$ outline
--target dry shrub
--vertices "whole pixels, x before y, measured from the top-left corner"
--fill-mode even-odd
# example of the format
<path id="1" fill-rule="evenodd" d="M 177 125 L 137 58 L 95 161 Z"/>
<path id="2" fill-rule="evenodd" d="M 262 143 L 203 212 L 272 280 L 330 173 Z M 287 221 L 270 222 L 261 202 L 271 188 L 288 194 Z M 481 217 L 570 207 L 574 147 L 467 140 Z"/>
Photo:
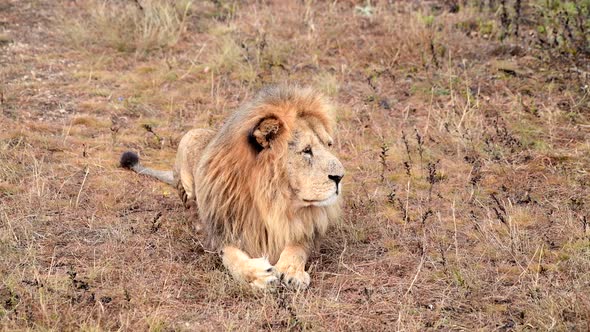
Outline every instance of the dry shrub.
<path id="1" fill-rule="evenodd" d="M 192 2 L 188 0 L 165 1 L 161 0 L 129 1 L 117 1 L 91 0 L 79 5 L 83 7 L 82 14 L 77 16 L 63 24 L 63 30 L 69 41 L 80 47 L 99 46 L 113 48 L 121 52 L 135 52 L 142 53 L 173 46 L 178 42 L 185 30 L 185 25 Z"/>

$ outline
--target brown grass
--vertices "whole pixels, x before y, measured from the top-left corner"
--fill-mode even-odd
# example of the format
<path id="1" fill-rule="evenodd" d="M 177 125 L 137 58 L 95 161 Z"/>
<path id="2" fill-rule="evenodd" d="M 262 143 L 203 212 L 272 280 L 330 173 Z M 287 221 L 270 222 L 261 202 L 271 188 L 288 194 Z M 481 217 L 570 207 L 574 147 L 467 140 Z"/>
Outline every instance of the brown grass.
<path id="1" fill-rule="evenodd" d="M 68 38 L 68 43 L 84 48 L 97 46 L 108 47 L 124 52 L 135 52 L 142 53 L 172 46 L 176 44 L 185 30 L 186 19 L 193 1 L 184 0 L 168 1 L 161 0 L 131 1 L 119 1 L 89 0 L 79 5 L 74 12 L 67 12 L 60 14 L 67 18 L 68 13 L 75 16 L 65 20 L 60 27 Z"/>
<path id="2" fill-rule="evenodd" d="M 417 5 L 395 2 L 197 2 L 185 8 L 176 1 L 138 1 L 145 6 L 159 4 L 150 18 L 138 12 L 134 1 L 55 1 L 21 0 L 0 4 L 0 262 L 0 328 L 6 330 L 430 330 L 588 330 L 590 326 L 590 108 L 588 59 L 581 56 L 567 58 L 528 46 L 526 38 L 497 40 L 499 26 L 492 12 L 462 7 L 454 14 L 443 1 Z M 332 96 L 339 105 L 337 151 L 347 170 L 344 218 L 331 231 L 309 265 L 313 282 L 308 292 L 257 294 L 231 280 L 215 255 L 204 252 L 172 188 L 116 168 L 118 154 L 127 149 L 137 150 L 149 166 L 170 168 L 180 135 L 192 126 L 217 128 L 226 116 L 264 84 L 285 81 L 312 85 Z M 139 22 L 167 12 L 171 20 L 153 22 L 153 30 L 141 30 Z M 528 36 L 526 20 L 521 20 L 519 35 Z M 64 31 L 64 22 L 72 22 L 72 31 Z M 132 26 L 121 20 L 135 16 Z M 113 11 L 98 11 L 106 5 Z"/>

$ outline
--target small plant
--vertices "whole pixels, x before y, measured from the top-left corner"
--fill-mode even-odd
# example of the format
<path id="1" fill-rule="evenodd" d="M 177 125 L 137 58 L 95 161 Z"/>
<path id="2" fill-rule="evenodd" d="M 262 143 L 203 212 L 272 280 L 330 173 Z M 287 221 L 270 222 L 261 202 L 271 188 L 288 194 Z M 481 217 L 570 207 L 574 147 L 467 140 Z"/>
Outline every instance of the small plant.
<path id="1" fill-rule="evenodd" d="M 393 205 L 395 202 L 396 197 L 397 193 L 395 187 L 392 191 L 387 194 L 387 201 L 388 203 Z"/>
<path id="2" fill-rule="evenodd" d="M 590 19 L 590 0 L 574 1 L 565 1 L 553 0 L 540 2 L 536 8 L 535 16 L 537 23 L 538 43 L 541 48 L 554 48 L 573 55 L 582 54 L 590 55 Z"/>
<path id="3" fill-rule="evenodd" d="M 153 128 L 150 124 L 143 124 L 142 127 L 149 133 L 153 135 L 157 142 L 157 146 L 160 147 L 163 143 L 163 138 L 156 133 Z"/>
<path id="4" fill-rule="evenodd" d="M 423 162 L 424 143 L 423 137 L 420 134 L 416 128 L 414 128 L 415 130 L 416 139 L 418 146 L 418 150 L 421 162 Z"/>
<path id="5" fill-rule="evenodd" d="M 441 180 L 441 178 L 440 174 L 437 174 L 437 168 L 440 162 L 440 160 L 437 161 L 433 163 L 431 162 L 428 163 L 428 175 L 429 189 L 428 194 L 429 200 L 431 199 L 433 188 L 435 184 Z"/>
<path id="6" fill-rule="evenodd" d="M 380 174 L 380 179 L 382 183 L 385 181 L 385 174 L 388 168 L 387 161 L 388 154 L 387 154 L 390 148 L 387 144 L 388 143 L 383 142 L 381 146 L 381 149 L 379 157 L 380 159 L 380 163 L 382 167 L 381 176 Z"/>
<path id="7" fill-rule="evenodd" d="M 434 41 L 431 36 L 430 41 L 430 43 L 429 48 L 431 53 L 432 59 L 433 62 L 436 68 L 439 68 L 440 66 L 436 52 Z"/>
<path id="8" fill-rule="evenodd" d="M 502 31 L 500 35 L 500 40 L 504 40 L 508 34 L 508 33 L 510 22 L 508 15 L 507 8 L 506 0 L 501 0 L 500 15 L 501 31 Z"/>
<path id="9" fill-rule="evenodd" d="M 521 14 L 521 0 L 516 0 L 515 3 L 514 8 L 515 12 L 514 25 L 514 33 L 517 38 L 519 34 L 519 26 Z"/>
<path id="10" fill-rule="evenodd" d="M 404 144 L 406 151 L 407 156 L 409 161 L 411 162 L 412 161 L 411 157 L 411 153 L 408 140 L 406 136 L 404 131 L 402 131 L 402 140 Z"/>
<path id="11" fill-rule="evenodd" d="M 365 6 L 361 6 L 359 5 L 355 6 L 355 13 L 362 16 L 371 17 L 375 14 L 375 7 L 372 6 L 370 1 L 367 1 L 367 2 Z"/>

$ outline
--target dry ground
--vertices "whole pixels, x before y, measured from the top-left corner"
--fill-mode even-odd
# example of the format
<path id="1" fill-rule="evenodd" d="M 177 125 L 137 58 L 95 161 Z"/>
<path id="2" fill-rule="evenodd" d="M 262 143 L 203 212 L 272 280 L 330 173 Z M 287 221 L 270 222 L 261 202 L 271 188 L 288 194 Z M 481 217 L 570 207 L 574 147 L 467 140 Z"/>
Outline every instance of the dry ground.
<path id="1" fill-rule="evenodd" d="M 318 330 L 590 330 L 590 135 L 589 60 L 582 55 L 568 57 L 535 48 L 523 38 L 498 41 L 497 11 L 475 6 L 448 7 L 450 2 L 358 2 L 177 1 L 164 4 L 150 1 L 1 0 L 0 9 L 0 329 L 9 330 Z M 338 102 L 338 136 L 336 150 L 348 171 L 345 181 L 345 213 L 311 261 L 312 286 L 302 293 L 258 294 L 231 281 L 216 257 L 203 251 L 174 192 L 164 185 L 117 168 L 117 158 L 124 149 L 138 150 L 147 165 L 169 169 L 179 137 L 192 126 L 217 128 L 227 114 L 265 84 L 287 81 L 316 86 Z"/>

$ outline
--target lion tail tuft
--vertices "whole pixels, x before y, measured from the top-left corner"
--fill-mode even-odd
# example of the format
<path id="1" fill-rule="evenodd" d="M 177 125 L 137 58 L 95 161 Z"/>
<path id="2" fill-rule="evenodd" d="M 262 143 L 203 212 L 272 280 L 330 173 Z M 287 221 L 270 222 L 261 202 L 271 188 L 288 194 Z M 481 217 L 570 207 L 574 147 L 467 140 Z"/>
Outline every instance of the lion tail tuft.
<path id="1" fill-rule="evenodd" d="M 128 169 L 132 169 L 135 166 L 139 164 L 139 156 L 134 152 L 130 151 L 126 151 L 121 155 L 120 162 L 120 167 Z"/>
<path id="2" fill-rule="evenodd" d="M 138 174 L 142 174 L 153 177 L 161 181 L 171 185 L 175 184 L 173 173 L 172 171 L 164 171 L 156 170 L 142 166 L 139 161 L 139 156 L 135 152 L 127 151 L 122 154 L 120 160 L 120 167 L 132 170 Z"/>

